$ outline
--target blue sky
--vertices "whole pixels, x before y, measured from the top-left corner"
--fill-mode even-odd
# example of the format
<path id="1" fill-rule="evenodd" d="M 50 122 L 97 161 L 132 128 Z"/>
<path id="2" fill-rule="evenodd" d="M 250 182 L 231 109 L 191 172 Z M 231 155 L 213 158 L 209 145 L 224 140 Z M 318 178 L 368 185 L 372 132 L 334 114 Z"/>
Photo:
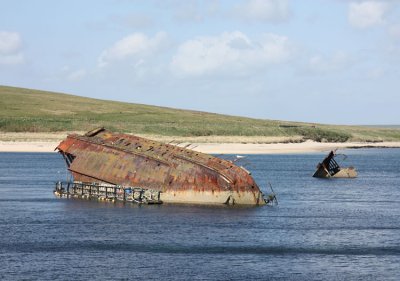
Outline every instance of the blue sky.
<path id="1" fill-rule="evenodd" d="M 96 98 L 164 106 L 259 118 L 336 124 L 400 124 L 400 1 L 390 0 L 351 1 L 337 0 L 297 0 L 167 1 L 90 0 L 46 1 L 0 0 L 0 84 L 62 92 Z"/>

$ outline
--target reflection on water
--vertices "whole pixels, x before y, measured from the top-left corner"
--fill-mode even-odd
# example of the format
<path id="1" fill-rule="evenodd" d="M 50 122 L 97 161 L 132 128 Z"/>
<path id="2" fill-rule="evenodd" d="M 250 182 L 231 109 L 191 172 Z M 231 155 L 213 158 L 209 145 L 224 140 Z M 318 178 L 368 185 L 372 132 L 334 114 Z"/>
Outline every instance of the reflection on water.
<path id="1" fill-rule="evenodd" d="M 205 280 L 283 279 L 302 280 L 396 280 L 400 274 L 400 228 L 399 224 L 400 206 L 400 149 L 347 150 L 346 166 L 355 165 L 360 175 L 354 180 L 344 179 L 325 180 L 311 177 L 317 163 L 323 158 L 325 154 L 285 155 L 253 155 L 246 158 L 246 168 L 250 170 L 263 191 L 269 193 L 268 183 L 272 183 L 280 204 L 275 207 L 238 208 L 222 206 L 164 205 L 142 205 L 54 198 L 52 191 L 56 180 L 65 180 L 66 174 L 63 160 L 55 153 L 0 153 L 0 273 L 0 280 L 36 279 L 41 280 L 63 279 L 72 280 L 83 279 L 124 280 L 137 278 L 147 280 Z"/>

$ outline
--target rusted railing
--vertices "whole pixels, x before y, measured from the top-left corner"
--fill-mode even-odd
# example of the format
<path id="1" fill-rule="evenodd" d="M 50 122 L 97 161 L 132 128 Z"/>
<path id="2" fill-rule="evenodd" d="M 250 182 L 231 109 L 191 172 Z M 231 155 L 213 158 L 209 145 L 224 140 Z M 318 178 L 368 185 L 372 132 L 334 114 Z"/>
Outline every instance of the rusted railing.
<path id="1" fill-rule="evenodd" d="M 119 201 L 150 204 L 161 204 L 160 195 L 161 191 L 156 191 L 139 187 L 124 187 L 117 185 L 112 185 L 81 182 L 62 182 L 58 181 L 55 186 L 54 194 L 59 197 L 71 198 L 94 199 L 114 202 L 118 200 Z"/>

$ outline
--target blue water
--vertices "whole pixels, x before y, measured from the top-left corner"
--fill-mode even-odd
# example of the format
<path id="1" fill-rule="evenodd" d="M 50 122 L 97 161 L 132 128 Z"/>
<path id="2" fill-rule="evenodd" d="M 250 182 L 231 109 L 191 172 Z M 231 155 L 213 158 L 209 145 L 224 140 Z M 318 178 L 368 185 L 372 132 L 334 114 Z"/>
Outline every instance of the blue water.
<path id="1" fill-rule="evenodd" d="M 324 180 L 311 177 L 316 165 L 325 155 L 320 153 L 299 155 L 250 155 L 241 162 L 253 175 L 264 191 L 268 192 L 267 183 L 271 183 L 278 196 L 279 205 L 274 207 L 241 208 L 174 205 L 140 205 L 55 198 L 52 193 L 54 181 L 66 179 L 64 162 L 57 153 L 0 153 L 0 280 L 247 280 L 400 280 L 400 149 L 345 150 L 348 157 L 342 164 L 355 166 L 359 173 L 358 179 L 344 179 Z"/>

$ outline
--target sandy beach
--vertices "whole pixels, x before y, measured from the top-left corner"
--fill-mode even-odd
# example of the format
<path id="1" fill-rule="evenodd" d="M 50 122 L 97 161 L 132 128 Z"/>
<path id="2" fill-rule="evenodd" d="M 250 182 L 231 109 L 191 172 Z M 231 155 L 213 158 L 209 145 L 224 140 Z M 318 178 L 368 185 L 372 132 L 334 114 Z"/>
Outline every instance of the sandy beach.
<path id="1" fill-rule="evenodd" d="M 215 143 L 199 144 L 193 149 L 206 153 L 236 154 L 281 154 L 300 153 L 323 152 L 335 149 L 355 148 L 372 147 L 400 147 L 400 142 L 363 143 L 351 142 L 347 143 L 322 143 L 310 141 L 299 143 L 282 143 L 260 144 L 250 144 L 230 143 L 226 144 L 220 143 Z"/>
<path id="2" fill-rule="evenodd" d="M 311 141 L 307 141 L 299 143 L 245 143 L 192 143 L 189 148 L 199 152 L 215 154 L 277 154 L 300 153 L 325 152 L 334 149 L 356 148 L 371 147 L 400 147 L 400 142 L 389 142 L 367 143 L 356 142 L 338 143 L 322 143 Z M 53 152 L 60 141 L 0 141 L 0 152 Z M 181 143 L 180 146 L 184 146 L 188 143 Z"/>

